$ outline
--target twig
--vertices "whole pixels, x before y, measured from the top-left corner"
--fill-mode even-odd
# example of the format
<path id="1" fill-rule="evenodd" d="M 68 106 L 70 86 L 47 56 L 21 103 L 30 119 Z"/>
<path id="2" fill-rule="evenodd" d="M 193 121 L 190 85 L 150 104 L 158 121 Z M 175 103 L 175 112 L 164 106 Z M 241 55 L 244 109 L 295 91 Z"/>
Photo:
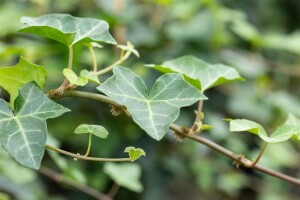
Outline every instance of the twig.
<path id="1" fill-rule="evenodd" d="M 79 154 L 75 154 L 58 148 L 51 146 L 46 144 L 45 147 L 46 148 L 50 150 L 52 150 L 70 157 L 73 157 L 74 159 L 87 160 L 91 161 L 108 162 L 129 162 L 132 160 L 129 158 L 105 158 L 91 157 L 87 157 Z"/>
<path id="2" fill-rule="evenodd" d="M 255 169 L 264 173 L 283 180 L 300 186 L 300 179 L 294 178 L 290 176 L 284 174 L 259 165 L 252 166 L 253 162 L 253 161 L 246 159 L 235 153 L 211 141 L 202 137 L 192 134 L 186 134 L 182 128 L 181 127 L 174 124 L 171 124 L 169 128 L 174 131 L 183 136 L 203 144 L 216 151 L 232 159 L 246 167 Z M 83 98 L 87 98 L 96 100 L 107 103 L 112 104 L 116 106 L 122 106 L 112 100 L 111 98 L 102 95 L 86 92 L 90 95 L 85 94 Z M 72 91 L 72 96 L 75 97 L 82 97 L 82 95 L 78 95 L 82 92 L 76 91 Z"/>
<path id="3" fill-rule="evenodd" d="M 93 197 L 98 200 L 112 200 L 112 198 L 111 197 L 96 190 L 86 185 L 80 184 L 79 183 L 72 180 L 73 179 L 68 178 L 57 172 L 49 168 L 43 166 L 41 166 L 38 172 L 43 175 L 48 177 L 59 183 L 62 183 L 68 185 L 81 191 L 84 193 L 88 194 L 88 195 Z"/>
<path id="4" fill-rule="evenodd" d="M 114 198 L 118 192 L 119 190 L 119 185 L 117 183 L 113 183 L 113 184 L 111 188 L 108 193 L 108 196 L 112 198 Z"/>
<path id="5" fill-rule="evenodd" d="M 196 115 L 196 117 L 192 127 L 190 129 L 189 134 L 193 134 L 200 133 L 201 131 L 201 124 L 202 118 L 201 120 L 202 116 L 201 117 L 202 113 L 203 105 L 203 100 L 200 100 L 198 105 L 198 109 Z"/>

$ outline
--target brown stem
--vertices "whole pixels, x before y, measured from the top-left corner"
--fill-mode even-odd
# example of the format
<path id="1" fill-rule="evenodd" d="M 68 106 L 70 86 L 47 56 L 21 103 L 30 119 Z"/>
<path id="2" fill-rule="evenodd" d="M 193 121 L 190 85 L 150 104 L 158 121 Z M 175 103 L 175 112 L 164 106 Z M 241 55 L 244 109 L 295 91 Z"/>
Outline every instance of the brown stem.
<path id="1" fill-rule="evenodd" d="M 98 200 L 112 200 L 112 198 L 111 197 L 100 192 L 86 185 L 84 185 L 74 181 L 75 180 L 70 179 L 55 171 L 49 168 L 41 166 L 38 172 L 43 175 L 46 176 L 59 183 L 62 183 L 68 185 L 81 191 Z"/>
<path id="2" fill-rule="evenodd" d="M 237 154 L 205 138 L 192 134 L 186 134 L 182 128 L 174 124 L 171 124 L 169 128 L 174 131 L 181 135 L 197 142 L 201 143 L 214 150 L 232 159 L 246 167 L 249 167 L 255 169 L 264 173 L 283 180 L 300 186 L 300 179 L 294 178 L 290 176 L 284 174 L 270 169 L 262 166 L 258 164 L 254 166 L 252 166 L 253 162 L 245 158 L 244 158 Z M 105 96 L 92 93 L 89 93 L 89 95 L 84 95 L 83 99 L 84 98 L 88 98 L 93 99 L 104 102 L 109 102 L 111 105 L 114 101 L 114 105 L 119 106 L 121 106 L 110 98 Z M 73 91 L 73 97 L 76 97 L 78 91 Z"/>
<path id="3" fill-rule="evenodd" d="M 114 198 L 118 192 L 119 190 L 119 185 L 115 183 L 114 183 L 111 188 L 109 192 L 108 191 L 108 196 L 112 198 Z"/>
<path id="4" fill-rule="evenodd" d="M 46 148 L 50 150 L 55 151 L 61 154 L 63 154 L 67 156 L 72 157 L 75 159 L 86 160 L 92 161 L 105 162 L 129 162 L 132 160 L 129 158 L 105 158 L 91 157 L 87 157 L 83 155 L 77 154 L 72 153 L 64 150 L 60 149 L 57 148 L 46 144 L 45 147 Z"/>

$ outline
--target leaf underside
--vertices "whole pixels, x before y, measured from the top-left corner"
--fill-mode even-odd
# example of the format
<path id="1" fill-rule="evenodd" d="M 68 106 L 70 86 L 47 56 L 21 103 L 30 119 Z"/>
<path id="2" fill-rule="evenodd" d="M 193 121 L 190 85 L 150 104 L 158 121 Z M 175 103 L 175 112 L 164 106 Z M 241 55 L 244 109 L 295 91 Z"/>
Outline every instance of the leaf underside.
<path id="1" fill-rule="evenodd" d="M 112 44 L 116 44 L 116 42 L 113 38 L 108 31 L 109 26 L 106 21 L 90 18 L 84 18 L 74 17 L 68 14 L 51 14 L 38 17 L 22 17 L 20 21 L 26 25 L 18 31 L 20 32 L 29 33 L 52 39 L 69 46 L 79 43 L 98 42 L 103 42 Z"/>
<path id="2" fill-rule="evenodd" d="M 205 62 L 193 56 L 185 56 L 172 60 L 166 61 L 160 65 L 146 65 L 149 67 L 153 67 L 153 68 L 165 73 L 176 72 L 184 74 L 186 79 L 189 83 L 193 85 L 203 92 L 206 90 L 215 86 L 232 82 L 244 80 L 234 68 L 221 64 L 217 64 L 213 65 Z"/>
<path id="3" fill-rule="evenodd" d="M 161 140 L 166 133 L 170 124 L 177 119 L 181 107 L 189 106 L 201 99 L 208 99 L 203 95 L 197 89 L 185 81 L 181 74 L 166 74 L 157 79 L 148 95 L 146 84 L 141 78 L 130 70 L 122 67 L 114 67 L 113 71 L 114 75 L 101 84 L 97 89 L 113 99 L 118 103 L 125 106 L 132 115 L 133 119 L 142 129 L 146 131 L 148 135 L 157 140 Z"/>
<path id="4" fill-rule="evenodd" d="M 47 97 L 34 82 L 31 82 L 26 84 L 19 89 L 19 94 L 15 101 L 15 108 L 14 113 L 11 111 L 7 103 L 2 99 L 0 99 L 0 137 L 2 145 L 13 158 L 22 165 L 30 168 L 37 169 L 40 167 L 41 160 L 44 154 L 47 135 L 47 130 L 46 119 L 57 117 L 70 110 L 54 102 Z"/>

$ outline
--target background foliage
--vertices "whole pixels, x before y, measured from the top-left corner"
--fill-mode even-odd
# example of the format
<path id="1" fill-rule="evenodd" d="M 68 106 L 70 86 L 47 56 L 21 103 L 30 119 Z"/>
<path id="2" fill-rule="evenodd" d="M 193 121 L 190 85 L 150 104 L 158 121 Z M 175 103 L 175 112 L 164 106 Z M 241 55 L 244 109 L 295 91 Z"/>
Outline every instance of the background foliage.
<path id="1" fill-rule="evenodd" d="M 44 66 L 48 72 L 45 90 L 58 87 L 63 79 L 62 71 L 67 65 L 67 48 L 56 42 L 15 32 L 21 27 L 20 16 L 37 16 L 49 13 L 68 13 L 75 16 L 96 18 L 107 20 L 111 27 L 111 32 L 119 44 L 125 44 L 128 39 L 139 50 L 140 58 L 131 57 L 124 65 L 129 67 L 143 77 L 149 88 L 161 73 L 143 66 L 144 64 L 159 63 L 181 56 L 190 54 L 212 63 L 221 62 L 235 67 L 248 81 L 221 86 L 207 91 L 206 95 L 210 99 L 204 102 L 205 123 L 215 126 L 204 136 L 234 151 L 254 158 L 263 143 L 251 134 L 228 133 L 228 125 L 222 118 L 247 118 L 258 122 L 271 132 L 284 121 L 288 113 L 300 114 L 299 92 L 300 69 L 299 64 L 300 45 L 299 20 L 300 1 L 294 0 L 246 0 L 242 1 L 224 0 L 117 0 L 110 1 L 102 0 L 27 0 L 1 0 L 0 5 L 0 68 L 17 64 L 21 56 L 34 63 Z M 121 188 L 115 199 L 141 199 L 145 200 L 160 199 L 257 199 L 262 200 L 275 199 L 297 199 L 299 192 L 297 187 L 274 178 L 251 170 L 236 169 L 227 158 L 195 142 L 186 140 L 181 143 L 177 143 L 173 135 L 169 134 L 160 142 L 151 139 L 125 115 L 117 117 L 111 116 L 109 106 L 88 100 L 73 99 L 69 98 L 58 102 L 67 106 L 73 111 L 56 119 L 48 120 L 48 128 L 52 143 L 61 143 L 61 148 L 76 152 L 84 152 L 89 138 L 73 134 L 74 129 L 83 122 L 103 125 L 111 133 L 106 141 L 95 138 L 91 151 L 93 155 L 101 157 L 123 157 L 122 151 L 128 146 L 142 147 L 148 156 L 139 160 L 142 171 L 143 193 L 137 193 Z M 55 185 L 49 179 L 9 161 L 7 154 L 1 148 L 0 155 L 0 190 L 17 199 L 54 199 L 89 199 L 89 197 L 65 185 Z M 47 154 L 42 164 L 61 171 L 68 177 L 82 183 L 86 183 L 100 191 L 107 192 L 113 183 L 104 170 L 103 164 L 83 161 L 65 160 L 55 154 Z M 282 144 L 271 144 L 260 162 L 266 166 L 287 173 L 296 177 L 300 177 L 299 144 L 292 142 Z M 74 71 L 78 72 L 85 66 L 92 66 L 92 59 L 87 48 L 75 45 Z M 105 48 L 96 50 L 96 55 L 102 68 L 117 60 L 118 52 L 110 45 L 104 45 Z M 195 107 L 182 109 L 178 124 L 191 125 L 194 118 L 193 111 Z M 8 99 L 8 94 L 1 90 L 1 96 Z M 95 92 L 93 84 L 88 90 Z M 0 198 L 5 199 L 4 193 Z"/>

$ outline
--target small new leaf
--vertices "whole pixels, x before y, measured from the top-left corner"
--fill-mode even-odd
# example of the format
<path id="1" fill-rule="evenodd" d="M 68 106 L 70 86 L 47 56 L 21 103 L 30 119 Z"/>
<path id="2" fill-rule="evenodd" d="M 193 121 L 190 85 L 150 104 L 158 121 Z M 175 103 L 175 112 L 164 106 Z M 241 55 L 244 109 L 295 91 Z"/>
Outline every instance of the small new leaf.
<path id="1" fill-rule="evenodd" d="M 193 56 L 184 56 L 173 60 L 169 60 L 164 62 L 160 65 L 147 65 L 145 66 L 152 67 L 155 69 L 165 73 L 176 72 L 181 73 L 185 75 L 185 79 L 191 84 L 196 87 L 203 92 L 208 89 L 214 87 L 218 85 L 224 84 L 232 82 L 244 80 L 234 68 L 221 64 L 215 64 L 215 65 L 207 63 Z"/>
<path id="2" fill-rule="evenodd" d="M 30 168 L 37 169 L 39 168 L 44 153 L 47 136 L 47 130 L 46 119 L 57 117 L 70 110 L 56 103 L 48 98 L 33 81 L 26 84 L 19 89 L 19 94 L 15 101 L 14 112 L 12 112 L 6 102 L 2 99 L 0 99 L 0 137 L 2 145 L 13 158 L 22 165 Z"/>
<path id="3" fill-rule="evenodd" d="M 197 89 L 185 81 L 181 74 L 166 74 L 157 79 L 150 92 L 148 93 L 147 88 L 143 80 L 129 69 L 121 67 L 114 67 L 113 69 L 114 75 L 101 84 L 97 89 L 113 99 L 118 103 L 125 106 L 132 115 L 133 120 L 154 139 L 159 140 L 163 138 L 172 122 L 176 120 L 179 115 L 180 108 L 191 105 L 201 99 L 208 99 L 203 95 Z"/>
<path id="4" fill-rule="evenodd" d="M 138 159 L 142 156 L 146 156 L 146 154 L 144 150 L 140 148 L 136 148 L 131 146 L 129 147 L 125 147 L 127 148 L 123 151 L 127 153 L 128 153 L 130 158 L 132 162 Z"/>
<path id="5" fill-rule="evenodd" d="M 85 70 L 81 70 L 80 72 L 80 76 L 85 78 L 88 79 L 88 80 L 98 84 L 100 84 L 100 82 L 98 76 L 91 71 Z"/>
<path id="6" fill-rule="evenodd" d="M 88 83 L 88 79 L 86 77 L 80 76 L 78 77 L 74 71 L 70 69 L 66 68 L 63 71 L 64 76 L 68 79 L 70 83 L 75 85 L 82 86 L 86 85 Z"/>
<path id="7" fill-rule="evenodd" d="M 79 43 L 100 42 L 104 42 L 112 44 L 116 44 L 116 42 L 113 38 L 108 31 L 109 26 L 106 21 L 90 18 L 84 18 L 74 17 L 68 14 L 50 14 L 37 17 L 22 17 L 20 21 L 26 25 L 18 31 L 20 32 L 29 33 L 52 39 L 57 41 L 68 46 L 72 46 L 75 44 Z"/>
<path id="8" fill-rule="evenodd" d="M 289 124 L 285 124 L 281 126 L 276 130 L 269 136 L 268 135 L 264 128 L 259 124 L 255 122 L 249 120 L 243 119 L 237 119 L 235 120 L 231 120 L 230 123 L 230 131 L 239 132 L 246 131 L 254 134 L 258 136 L 263 140 L 266 142 L 271 143 L 276 143 L 286 141 L 292 138 L 292 139 L 299 140 L 300 142 L 300 127 L 298 124 L 297 126 Z"/>
<path id="9" fill-rule="evenodd" d="M 26 83 L 33 81 L 37 83 L 40 88 L 43 88 L 45 81 L 47 73 L 47 71 L 41 66 L 33 64 L 26 60 L 24 59 L 26 58 L 21 57 L 19 61 L 15 66 L 9 67 L 4 67 L 0 68 L 0 86 L 2 86 L 10 95 L 10 104 L 12 108 L 16 98 L 18 95 L 18 89 Z"/>
<path id="10" fill-rule="evenodd" d="M 133 44 L 128 41 L 127 40 L 127 45 L 118 45 L 116 46 L 124 51 L 128 51 L 132 53 L 138 57 L 139 57 L 139 55 L 138 51 L 134 48 Z"/>
<path id="11" fill-rule="evenodd" d="M 78 126 L 74 131 L 75 134 L 82 134 L 91 133 L 96 136 L 100 138 L 104 138 L 103 139 L 107 138 L 109 133 L 108 132 L 103 126 L 97 125 L 82 124 Z"/>

